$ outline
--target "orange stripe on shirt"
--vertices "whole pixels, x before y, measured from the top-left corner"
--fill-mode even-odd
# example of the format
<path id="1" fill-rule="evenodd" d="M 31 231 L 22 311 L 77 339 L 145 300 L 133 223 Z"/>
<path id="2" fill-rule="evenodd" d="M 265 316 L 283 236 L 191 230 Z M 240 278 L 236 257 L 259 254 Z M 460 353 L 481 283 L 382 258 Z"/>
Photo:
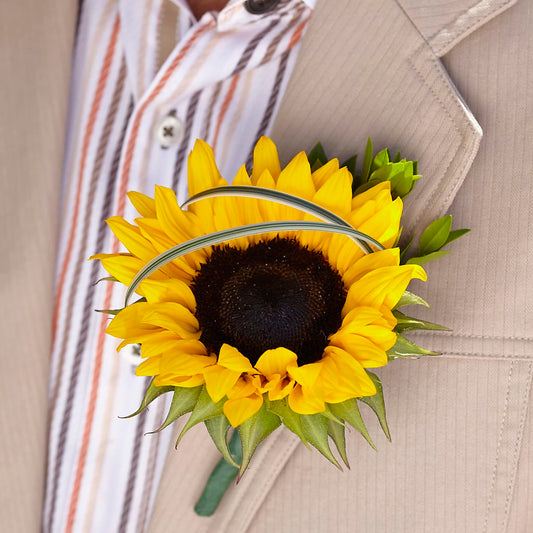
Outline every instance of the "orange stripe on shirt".
<path id="1" fill-rule="evenodd" d="M 143 103 L 135 116 L 131 132 L 129 136 L 128 143 L 124 158 L 121 175 L 121 183 L 118 198 L 119 198 L 117 212 L 117 216 L 122 216 L 124 212 L 125 206 L 126 190 L 130 172 L 136 143 L 142 117 L 147 107 L 159 94 L 174 71 L 179 65 L 200 35 L 208 29 L 210 25 L 205 25 L 198 29 L 191 38 L 176 56 L 149 96 Z M 118 242 L 116 242 L 116 247 L 112 248 L 114 253 L 118 251 Z"/>
<path id="2" fill-rule="evenodd" d="M 87 456 L 96 404 L 97 394 L 101 371 L 107 321 L 105 315 L 100 322 L 94 369 L 91 383 L 90 396 L 82 440 L 68 513 L 66 532 L 72 531 Z M 196 40 L 209 26 L 204 26 L 197 31 L 176 57 L 160 80 L 151 94 L 145 101 L 136 115 L 128 145 L 128 150 L 125 157 L 121 179 L 117 215 L 122 216 L 124 212 L 126 192 L 133 154 L 141 118 L 148 105 L 154 100 L 163 88 L 171 75 L 181 62 Z M 104 300 L 104 309 L 110 308 L 112 292 L 112 283 L 106 289 Z M 111 253 L 119 252 L 119 240 L 114 240 Z"/>
<path id="3" fill-rule="evenodd" d="M 70 234 L 67 246 L 65 259 L 63 263 L 57 291 L 55 303 L 52 336 L 52 342 L 55 341 L 59 316 L 59 308 L 65 283 L 66 274 L 68 269 L 76 232 L 76 227 L 78 219 L 82 186 L 89 146 L 93 134 L 97 116 L 101 103 L 106 83 L 108 78 L 116 44 L 119 28 L 119 18 L 117 14 L 113 27 L 110 40 L 98 81 L 87 125 L 82 147 L 82 151 L 78 176 L 78 184 Z"/>
<path id="4" fill-rule="evenodd" d="M 216 151 L 216 146 L 218 141 L 218 137 L 220 132 L 221 126 L 235 92 L 240 75 L 238 74 L 233 77 L 233 78 L 228 92 L 222 104 L 215 132 L 212 148 Z"/>

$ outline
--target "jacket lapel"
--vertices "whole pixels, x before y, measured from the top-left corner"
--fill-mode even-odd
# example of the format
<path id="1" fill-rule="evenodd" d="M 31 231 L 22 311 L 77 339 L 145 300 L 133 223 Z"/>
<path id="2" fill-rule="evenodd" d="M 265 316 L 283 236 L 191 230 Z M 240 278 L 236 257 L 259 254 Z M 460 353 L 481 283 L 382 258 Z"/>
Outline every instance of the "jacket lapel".
<path id="1" fill-rule="evenodd" d="M 341 161 L 356 151 L 362 156 L 368 135 L 373 139 L 375 151 L 388 146 L 394 154 L 399 149 L 406 158 L 417 158 L 423 178 L 408 200 L 409 217 L 405 230 L 423 227 L 446 211 L 462 183 L 477 152 L 482 135 L 481 128 L 466 106 L 438 58 L 462 38 L 511 4 L 492 1 L 475 2 L 471 0 L 453 3 L 457 10 L 453 13 L 435 4 L 434 16 L 416 6 L 414 0 L 403 1 L 401 5 L 392 0 L 319 0 L 306 35 L 298 61 L 279 111 L 273 134 L 282 159 L 286 161 L 299 150 L 311 148 L 317 141 L 321 141 L 330 157 L 338 156 Z M 180 523 L 195 531 L 244 531 L 251 526 L 256 512 L 299 443 L 298 438 L 286 430 L 280 429 L 259 447 L 246 474 L 238 486 L 228 491 L 214 517 L 198 518 L 192 512 L 198 486 L 203 486 L 217 455 L 200 444 L 209 437 L 202 433 L 180 443 L 181 452 L 170 451 L 153 514 L 150 531 L 156 533 L 166 531 L 174 513 L 176 497 L 181 493 L 188 499 L 191 510 Z M 188 459 L 198 462 L 195 469 L 182 473 L 182 463 Z M 182 487 L 192 481 L 192 495 L 185 495 Z"/>

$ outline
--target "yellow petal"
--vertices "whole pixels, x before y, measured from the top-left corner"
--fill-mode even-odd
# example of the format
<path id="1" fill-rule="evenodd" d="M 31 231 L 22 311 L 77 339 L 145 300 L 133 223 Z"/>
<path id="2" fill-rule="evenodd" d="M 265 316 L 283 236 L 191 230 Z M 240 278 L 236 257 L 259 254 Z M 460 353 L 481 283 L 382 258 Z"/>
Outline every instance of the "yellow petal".
<path id="1" fill-rule="evenodd" d="M 181 304 L 194 313 L 196 308 L 196 303 L 194 295 L 188 284 L 178 279 L 156 280 L 148 279 L 141 282 L 140 287 L 148 303 L 173 302 Z"/>
<path id="2" fill-rule="evenodd" d="M 175 193 L 172 189 L 160 186 L 155 186 L 155 205 L 157 213 L 157 217 L 161 224 L 162 228 L 170 238 L 174 241 L 174 245 L 179 244 L 193 238 L 203 234 L 202 225 L 200 219 L 191 212 L 184 211 L 179 207 Z"/>
<path id="3" fill-rule="evenodd" d="M 345 216 L 349 214 L 351 210 L 352 192 L 352 176 L 345 166 L 329 177 L 329 178 L 317 191 L 313 198 L 313 202 L 326 208 L 340 216 Z"/>
<path id="4" fill-rule="evenodd" d="M 289 394 L 289 407 L 295 412 L 301 414 L 316 414 L 325 410 L 325 404 L 322 398 L 311 394 L 305 393 L 301 385 L 297 384 Z"/>
<path id="5" fill-rule="evenodd" d="M 283 376 L 287 373 L 287 367 L 290 365 L 297 366 L 297 354 L 287 348 L 279 347 L 279 348 L 268 350 L 263 353 L 258 360 L 255 366 L 255 368 L 261 372 L 265 377 L 269 378 L 276 374 Z"/>
<path id="6" fill-rule="evenodd" d="M 387 181 L 378 184 L 364 192 L 357 195 L 352 199 L 352 210 L 359 208 L 368 202 L 374 200 L 384 197 L 382 195 L 383 191 L 388 191 L 388 198 L 392 201 L 390 194 L 391 184 Z"/>
<path id="7" fill-rule="evenodd" d="M 146 336 L 141 345 L 141 353 L 143 357 L 152 357 L 158 355 L 164 354 L 169 352 L 182 351 L 186 348 L 190 348 L 190 343 L 199 343 L 195 352 L 202 355 L 208 355 L 204 345 L 200 341 L 190 340 L 184 340 L 175 333 L 170 331 L 158 329 L 158 331 L 149 336 Z"/>
<path id="8" fill-rule="evenodd" d="M 287 396 L 291 392 L 295 385 L 295 381 L 286 379 L 284 380 L 279 379 L 276 381 L 272 382 L 272 386 L 270 386 L 270 381 L 265 388 L 268 390 L 268 394 L 269 400 L 273 401 L 281 399 Z"/>
<path id="9" fill-rule="evenodd" d="M 327 162 L 312 173 L 312 178 L 315 185 L 317 191 L 335 172 L 339 170 L 339 162 L 337 158 L 335 158 Z"/>
<path id="10" fill-rule="evenodd" d="M 177 386 L 187 388 L 193 388 L 204 384 L 204 378 L 203 374 L 199 374 L 189 377 L 183 377 L 177 376 L 170 374 L 161 374 L 154 377 L 154 382 L 153 382 L 155 386 Z"/>
<path id="11" fill-rule="evenodd" d="M 346 286 L 350 286 L 364 275 L 378 268 L 386 266 L 395 266 L 399 265 L 399 248 L 392 248 L 364 255 L 349 267 L 343 274 L 343 280 Z"/>
<path id="12" fill-rule="evenodd" d="M 170 374 L 181 377 L 190 377 L 197 374 L 205 373 L 210 369 L 215 367 L 216 359 L 211 356 L 205 356 L 197 354 L 193 354 L 182 352 L 173 354 L 169 354 L 162 356 L 160 368 L 161 373 Z"/>
<path id="13" fill-rule="evenodd" d="M 150 306 L 143 318 L 144 323 L 158 326 L 164 329 L 175 332 L 183 338 L 188 339 L 199 339 L 200 334 L 198 321 L 191 311 L 184 306 L 180 304 L 172 302 L 164 302 L 157 304 L 147 304 Z"/>
<path id="14" fill-rule="evenodd" d="M 312 178 L 308 159 L 305 152 L 299 152 L 281 172 L 278 179 L 276 188 L 281 191 L 298 196 L 305 199 L 312 200 L 316 190 Z"/>
<path id="15" fill-rule="evenodd" d="M 324 398 L 326 402 L 336 403 L 344 401 L 350 398 L 373 395 L 376 393 L 375 385 L 370 378 L 360 363 L 343 350 L 339 348 L 330 346 L 326 348 L 327 353 L 323 360 L 324 362 L 320 378 L 321 385 L 323 389 Z"/>
<path id="16" fill-rule="evenodd" d="M 127 195 L 131 203 L 141 216 L 149 218 L 155 218 L 156 214 L 154 200 L 148 196 L 142 193 L 134 191 L 129 191 Z"/>
<path id="17" fill-rule="evenodd" d="M 228 400 L 224 403 L 223 410 L 230 423 L 234 428 L 239 426 L 244 422 L 251 417 L 261 409 L 264 400 L 260 394 L 251 395 L 253 396 L 237 399 Z"/>
<path id="18" fill-rule="evenodd" d="M 142 362 L 137 366 L 135 370 L 135 374 L 139 376 L 154 376 L 160 373 L 160 368 L 161 356 L 155 356 L 157 357 L 152 357 Z"/>
<path id="19" fill-rule="evenodd" d="M 251 374 L 255 373 L 255 372 L 249 360 L 245 356 L 241 354 L 239 350 L 227 344 L 223 344 L 218 355 L 218 364 L 226 368 L 236 371 L 240 373 L 247 372 Z"/>
<path id="20" fill-rule="evenodd" d="M 147 262 L 154 258 L 158 254 L 156 250 L 149 240 L 142 236 L 139 228 L 127 222 L 121 217 L 116 216 L 110 218 L 106 221 L 110 228 L 123 245 L 134 255 L 144 261 Z"/>
<path id="21" fill-rule="evenodd" d="M 211 398 L 215 403 L 221 400 L 236 383 L 240 376 L 240 372 L 227 369 L 218 365 L 214 365 L 206 368 L 205 367 L 204 374 L 207 392 Z"/>
<path id="22" fill-rule="evenodd" d="M 426 276 L 425 271 L 418 265 L 400 265 L 402 266 L 384 267 L 380 268 L 366 274 L 352 285 L 349 290 L 343 310 L 343 317 L 353 308 L 359 306 L 367 306 L 379 308 L 383 306 L 389 309 L 393 308 L 399 300 L 411 280 L 415 278 L 426 281 Z"/>
<path id="23" fill-rule="evenodd" d="M 330 338 L 330 344 L 327 348 L 339 348 L 350 354 L 356 360 L 365 368 L 376 368 L 386 365 L 388 361 L 386 350 L 392 347 L 396 340 L 396 334 L 392 332 L 387 332 L 393 341 L 385 344 L 386 348 L 383 348 L 375 343 L 370 339 L 359 335 L 346 333 L 340 331 Z"/>
<path id="24" fill-rule="evenodd" d="M 203 141 L 197 140 L 192 151 L 189 155 L 188 160 L 188 175 L 189 197 L 205 190 L 221 185 L 227 185 L 227 181 L 223 180 L 217 167 L 212 149 Z M 215 230 L 212 221 L 213 216 L 212 209 L 212 205 L 213 201 L 208 199 L 193 204 L 187 209 L 198 216 L 204 229 L 204 233 L 210 233 Z"/>
<path id="25" fill-rule="evenodd" d="M 264 170 L 268 170 L 275 180 L 277 180 L 280 173 L 280 165 L 277 148 L 270 138 L 262 136 L 258 141 L 254 149 L 253 158 L 252 183 L 256 185 L 258 180 Z"/>
<path id="26" fill-rule="evenodd" d="M 110 254 L 106 257 L 101 258 L 101 264 L 109 274 L 125 285 L 129 286 L 139 271 L 145 266 L 145 262 L 138 258 L 132 255 L 120 254 Z M 158 270 L 151 275 L 149 279 L 157 279 L 161 280 L 169 278 L 164 273 Z M 143 296 L 142 289 L 138 289 L 136 292 Z"/>
<path id="27" fill-rule="evenodd" d="M 303 365 L 299 367 L 297 366 L 289 366 L 287 370 L 290 377 L 294 379 L 301 385 L 308 387 L 312 387 L 315 383 L 319 375 L 321 368 L 321 363 L 317 362 Z"/>

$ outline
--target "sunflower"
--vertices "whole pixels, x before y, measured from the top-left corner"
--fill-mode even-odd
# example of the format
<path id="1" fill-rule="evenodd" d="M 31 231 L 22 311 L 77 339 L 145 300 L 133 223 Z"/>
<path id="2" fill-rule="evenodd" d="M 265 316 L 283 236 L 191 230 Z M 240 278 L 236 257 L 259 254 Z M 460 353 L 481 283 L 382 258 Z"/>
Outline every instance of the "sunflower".
<path id="1" fill-rule="evenodd" d="M 281 401 L 298 416 L 328 412 L 328 406 L 376 394 L 376 384 L 366 370 L 387 365 L 387 351 L 396 343 L 396 318 L 392 312 L 412 278 L 425 279 L 425 271 L 416 264 L 400 265 L 399 249 L 394 246 L 398 238 L 402 208 L 402 198 L 392 199 L 390 181 L 384 181 L 352 198 L 352 174 L 334 158 L 312 172 L 306 153 L 299 153 L 281 170 L 276 146 L 265 136 L 255 146 L 251 176 L 242 165 L 231 185 L 282 192 L 308 201 L 340 217 L 345 223 L 382 244 L 367 254 L 359 244 L 345 235 L 320 231 L 284 231 L 250 235 L 190 252 L 165 264 L 137 285 L 136 292 L 141 298 L 116 314 L 106 331 L 122 340 L 119 349 L 128 344 L 140 344 L 143 361 L 135 370 L 139 376 L 154 376 L 153 387 L 202 390 L 221 408 L 230 425 L 237 428 L 259 412 Z M 156 186 L 154 199 L 138 192 L 129 192 L 129 199 L 140 215 L 132 224 L 117 216 L 106 222 L 129 253 L 96 255 L 106 270 L 119 282 L 130 285 L 139 271 L 157 256 L 180 243 L 229 228 L 273 221 L 318 221 L 314 216 L 288 204 L 254 197 L 220 196 L 208 197 L 181 208 L 172 189 Z M 188 159 L 189 196 L 194 197 L 205 191 L 228 186 L 218 170 L 211 148 L 199 139 Z"/>

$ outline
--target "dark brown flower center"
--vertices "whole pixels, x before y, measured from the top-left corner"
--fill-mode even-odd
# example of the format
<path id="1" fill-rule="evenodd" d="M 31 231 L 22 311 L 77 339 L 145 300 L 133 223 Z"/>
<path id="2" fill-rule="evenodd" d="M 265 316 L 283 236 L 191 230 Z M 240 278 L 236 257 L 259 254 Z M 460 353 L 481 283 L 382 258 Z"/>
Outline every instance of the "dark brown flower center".
<path id="1" fill-rule="evenodd" d="M 280 347 L 285 347 L 295 352 L 301 365 L 319 360 L 328 342 L 327 337 L 339 328 L 341 321 L 341 311 L 345 301 L 346 293 L 340 275 L 329 264 L 321 253 L 304 248 L 295 240 L 278 238 L 253 245 L 244 250 L 226 246 L 216 247 L 207 262 L 202 265 L 192 284 L 197 304 L 196 314 L 202 331 L 201 340 L 211 351 L 217 353 L 224 342 L 234 346 L 254 364 L 265 350 Z"/>

